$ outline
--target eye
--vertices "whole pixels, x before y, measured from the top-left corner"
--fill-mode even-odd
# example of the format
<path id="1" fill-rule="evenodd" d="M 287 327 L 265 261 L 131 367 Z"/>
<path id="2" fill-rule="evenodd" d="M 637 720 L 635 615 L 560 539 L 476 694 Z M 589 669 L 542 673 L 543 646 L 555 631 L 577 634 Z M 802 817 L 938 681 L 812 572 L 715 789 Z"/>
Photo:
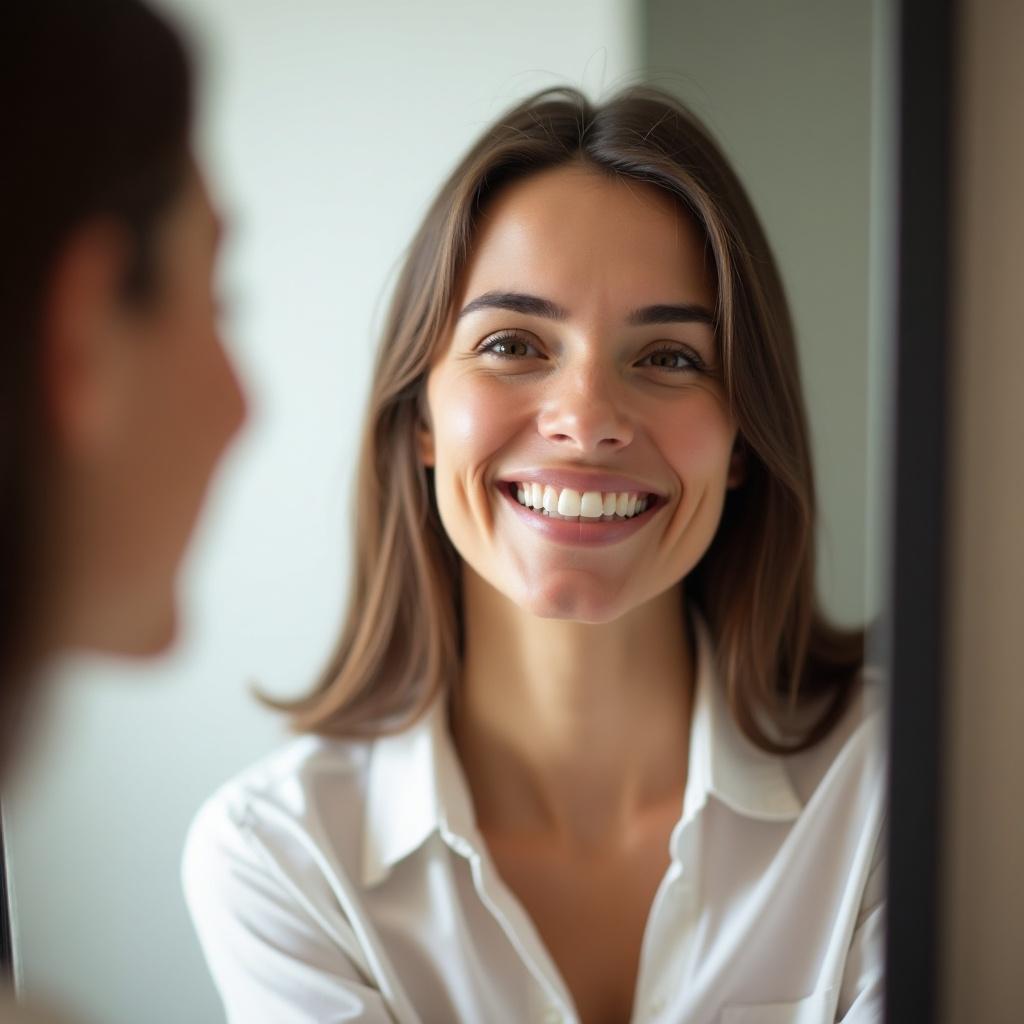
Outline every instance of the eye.
<path id="1" fill-rule="evenodd" d="M 514 359 L 526 357 L 531 352 L 523 350 L 532 350 L 534 354 L 539 355 L 535 347 L 529 339 L 518 333 L 506 331 L 490 336 L 484 343 L 479 346 L 479 351 L 488 353 L 502 359 Z"/>
<path id="2" fill-rule="evenodd" d="M 679 372 L 689 370 L 703 370 L 703 363 L 699 358 L 684 349 L 670 346 L 664 346 L 648 354 L 639 362 L 642 366 L 647 360 L 651 360 L 650 365 L 656 368 Z"/>

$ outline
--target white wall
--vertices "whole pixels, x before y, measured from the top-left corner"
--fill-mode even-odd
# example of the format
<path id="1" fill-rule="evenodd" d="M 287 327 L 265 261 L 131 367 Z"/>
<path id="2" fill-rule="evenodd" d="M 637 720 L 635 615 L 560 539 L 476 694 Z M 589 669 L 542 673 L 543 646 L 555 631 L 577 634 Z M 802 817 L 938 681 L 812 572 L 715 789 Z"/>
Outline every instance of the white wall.
<path id="1" fill-rule="evenodd" d="M 276 694 L 299 692 L 311 681 L 332 644 L 342 611 L 347 565 L 349 482 L 384 287 L 432 193 L 470 140 L 510 102 L 542 85 L 569 81 L 595 94 L 625 82 L 639 62 L 637 21 L 631 0 L 521 0 L 514 5 L 465 0 L 342 2 L 320 0 L 166 0 L 164 7 L 190 25 L 205 59 L 201 150 L 233 224 L 224 277 L 240 302 L 231 324 L 235 354 L 252 402 L 252 422 L 218 480 L 186 569 L 186 632 L 179 650 L 156 666 L 80 660 L 63 666 L 52 721 L 7 815 L 20 968 L 27 991 L 52 993 L 80 1010 L 82 1020 L 129 1024 L 201 1024 L 221 1017 L 182 902 L 177 869 L 183 836 L 194 809 L 216 784 L 281 740 L 281 724 L 251 701 L 246 688 L 255 679 Z"/>

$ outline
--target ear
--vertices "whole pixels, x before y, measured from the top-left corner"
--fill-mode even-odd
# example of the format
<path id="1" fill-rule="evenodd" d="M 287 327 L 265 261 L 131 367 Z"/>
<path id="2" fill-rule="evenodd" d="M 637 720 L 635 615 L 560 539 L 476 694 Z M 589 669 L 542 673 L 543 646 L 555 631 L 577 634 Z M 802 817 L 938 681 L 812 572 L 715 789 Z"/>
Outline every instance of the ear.
<path id="1" fill-rule="evenodd" d="M 737 436 L 731 455 L 727 483 L 729 489 L 737 487 L 745 480 L 747 469 L 747 447 L 742 437 Z"/>
<path id="2" fill-rule="evenodd" d="M 65 242 L 56 259 L 47 288 L 40 324 L 42 393 L 47 419 L 59 448 L 69 453 L 94 449 L 109 433 L 116 408 L 118 336 L 123 327 L 124 313 L 119 294 L 119 283 L 128 247 L 123 232 L 111 225 L 95 223 L 80 228 Z"/>

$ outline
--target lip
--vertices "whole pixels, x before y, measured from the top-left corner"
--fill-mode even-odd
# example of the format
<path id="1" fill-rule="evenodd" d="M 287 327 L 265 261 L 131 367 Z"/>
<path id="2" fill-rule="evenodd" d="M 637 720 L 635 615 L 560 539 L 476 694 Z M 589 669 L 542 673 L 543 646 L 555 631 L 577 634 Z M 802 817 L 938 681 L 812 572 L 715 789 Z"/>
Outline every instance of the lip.
<path id="1" fill-rule="evenodd" d="M 600 520 L 592 522 L 551 518 L 522 506 L 511 492 L 510 482 L 499 482 L 496 488 L 523 523 L 549 540 L 562 544 L 590 546 L 616 543 L 627 538 L 643 528 L 653 515 L 657 513 L 665 502 L 657 497 L 652 499 L 652 503 L 641 513 L 629 519 L 604 522 Z"/>
<path id="2" fill-rule="evenodd" d="M 533 482 L 577 490 L 581 492 L 588 491 L 615 492 L 635 492 L 663 499 L 664 495 L 654 487 L 640 480 L 619 475 L 562 468 L 558 469 L 538 469 L 515 471 L 505 474 L 498 484 Z"/>

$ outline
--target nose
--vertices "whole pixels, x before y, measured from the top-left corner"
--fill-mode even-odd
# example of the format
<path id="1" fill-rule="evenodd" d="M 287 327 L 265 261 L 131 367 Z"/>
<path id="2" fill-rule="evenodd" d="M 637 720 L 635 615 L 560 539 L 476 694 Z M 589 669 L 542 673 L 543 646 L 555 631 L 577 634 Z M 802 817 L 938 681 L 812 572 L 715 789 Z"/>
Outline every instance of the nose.
<path id="1" fill-rule="evenodd" d="M 588 366 L 554 384 L 538 418 L 538 430 L 545 438 L 556 443 L 574 447 L 581 452 L 619 449 L 632 442 L 634 430 L 632 418 L 621 396 L 616 394 L 615 383 L 608 372 L 599 367 Z"/>

